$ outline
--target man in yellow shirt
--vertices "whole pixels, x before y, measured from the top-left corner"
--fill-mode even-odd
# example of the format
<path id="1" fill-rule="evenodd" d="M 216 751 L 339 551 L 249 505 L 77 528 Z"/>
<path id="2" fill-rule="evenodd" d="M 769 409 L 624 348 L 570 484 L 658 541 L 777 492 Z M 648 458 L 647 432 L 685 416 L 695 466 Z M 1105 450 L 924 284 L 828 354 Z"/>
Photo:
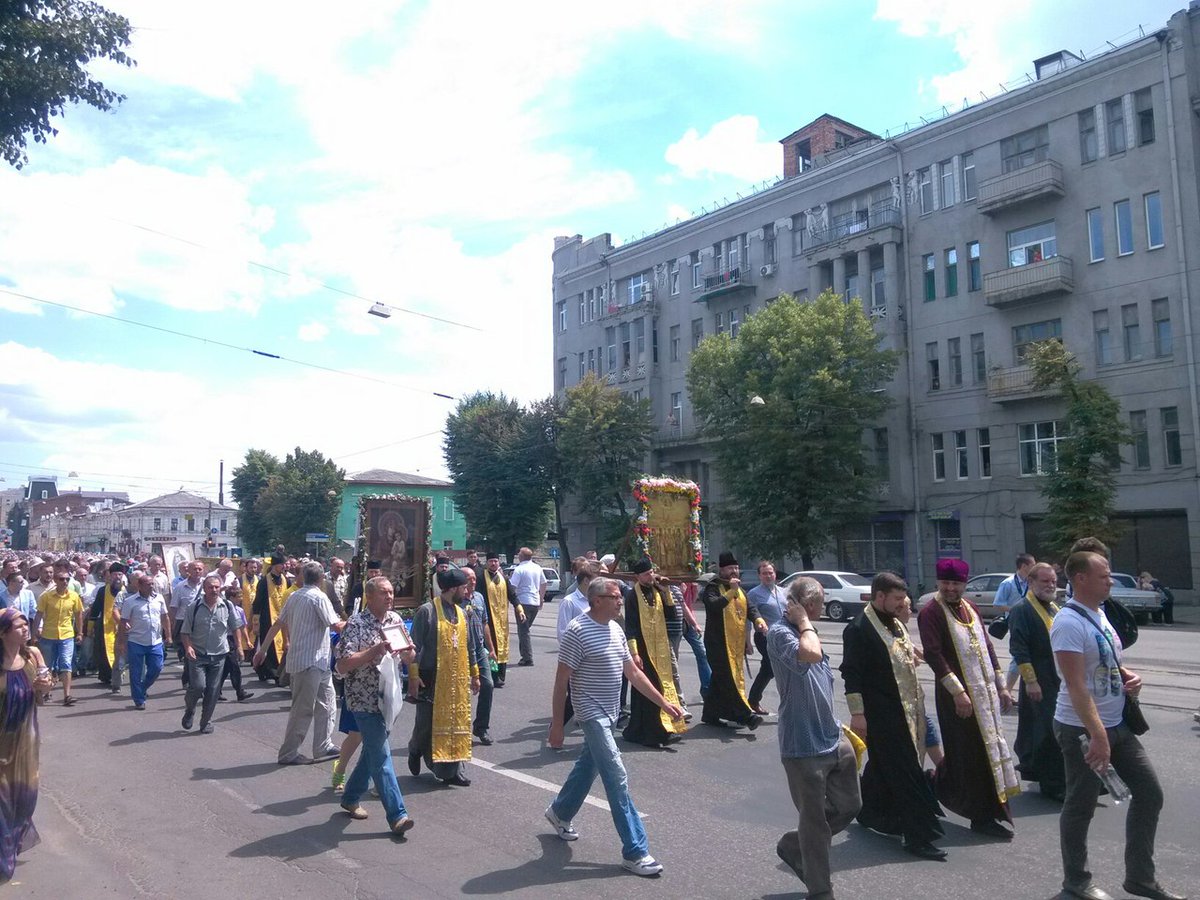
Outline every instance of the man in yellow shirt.
<path id="1" fill-rule="evenodd" d="M 71 693 L 72 674 L 75 645 L 82 640 L 83 620 L 83 603 L 78 593 L 70 589 L 70 575 L 66 569 L 55 569 L 54 574 L 54 585 L 39 596 L 33 632 L 40 634 L 39 644 L 47 665 L 62 681 L 64 688 L 64 706 L 72 706 L 76 700 Z"/>

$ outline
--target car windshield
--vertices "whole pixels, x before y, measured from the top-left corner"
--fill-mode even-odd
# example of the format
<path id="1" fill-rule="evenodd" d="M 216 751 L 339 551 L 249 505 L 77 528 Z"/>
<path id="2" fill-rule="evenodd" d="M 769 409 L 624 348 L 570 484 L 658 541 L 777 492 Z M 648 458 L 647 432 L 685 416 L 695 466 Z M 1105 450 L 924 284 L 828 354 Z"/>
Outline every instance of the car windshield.
<path id="1" fill-rule="evenodd" d="M 1111 573 L 1111 577 L 1115 585 L 1126 588 L 1136 589 L 1137 585 L 1132 576 L 1126 574 L 1116 573 Z"/>
<path id="2" fill-rule="evenodd" d="M 553 570 L 548 568 L 544 568 L 544 573 L 547 579 L 552 580 L 558 580 L 558 573 Z"/>
<path id="3" fill-rule="evenodd" d="M 870 587 L 871 581 L 859 575 L 852 573 L 838 573 L 842 581 L 851 586 L 860 587 Z"/>

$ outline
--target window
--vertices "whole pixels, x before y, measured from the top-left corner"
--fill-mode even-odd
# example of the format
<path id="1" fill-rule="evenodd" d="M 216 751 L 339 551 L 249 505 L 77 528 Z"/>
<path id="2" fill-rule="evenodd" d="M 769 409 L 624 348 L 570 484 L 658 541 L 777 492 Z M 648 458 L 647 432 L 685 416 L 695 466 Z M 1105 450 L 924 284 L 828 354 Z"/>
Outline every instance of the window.
<path id="1" fill-rule="evenodd" d="M 1119 256 L 1127 255 L 1133 252 L 1133 239 L 1131 209 L 1129 200 L 1122 200 L 1114 203 L 1114 211 L 1118 244 L 1117 247 Z"/>
<path id="2" fill-rule="evenodd" d="M 596 349 L 589 349 L 587 352 L 587 371 L 592 374 L 596 369 Z"/>
<path id="3" fill-rule="evenodd" d="M 581 350 L 578 355 L 579 380 L 583 380 L 586 375 L 586 354 Z"/>
<path id="4" fill-rule="evenodd" d="M 918 178 L 920 202 L 920 210 L 921 214 L 926 214 L 933 211 L 933 194 L 931 170 L 928 168 L 918 171 Z"/>
<path id="5" fill-rule="evenodd" d="M 669 357 L 671 362 L 676 362 L 680 361 L 680 325 L 672 325 L 669 331 Z"/>
<path id="6" fill-rule="evenodd" d="M 1147 423 L 1147 416 L 1145 411 L 1130 411 L 1130 430 L 1132 438 L 1133 452 L 1133 466 L 1135 470 L 1145 470 L 1150 468 L 1150 450 Z"/>
<path id="7" fill-rule="evenodd" d="M 714 314 L 714 334 L 723 334 L 725 330 L 725 323 L 724 315 L 721 311 Z"/>
<path id="8" fill-rule="evenodd" d="M 957 480 L 963 480 L 969 478 L 967 438 L 967 433 L 964 429 L 953 432 L 954 438 L 955 454 L 956 476 Z"/>
<path id="9" fill-rule="evenodd" d="M 1148 249 L 1156 249 L 1164 246 L 1164 236 L 1162 216 L 1161 198 L 1158 192 L 1144 194 L 1144 203 L 1146 220 L 1147 238 Z"/>
<path id="10" fill-rule="evenodd" d="M 643 389 L 639 388 L 635 389 L 631 392 L 631 397 L 635 403 L 640 403 L 643 398 Z"/>
<path id="11" fill-rule="evenodd" d="M 1007 236 L 1010 268 L 1036 263 L 1057 256 L 1055 221 L 1050 221 L 1009 232 Z"/>
<path id="12" fill-rule="evenodd" d="M 935 528 L 935 543 L 938 557 L 962 557 L 961 524 L 958 519 L 939 519 L 934 522 Z"/>
<path id="13" fill-rule="evenodd" d="M 669 417 L 669 424 L 675 426 L 681 426 L 682 422 L 682 392 L 672 392 Z"/>
<path id="14" fill-rule="evenodd" d="M 565 332 L 567 327 L 567 316 L 566 301 L 558 301 L 557 306 L 558 327 L 560 332 Z"/>
<path id="15" fill-rule="evenodd" d="M 1093 322 L 1095 342 L 1096 366 L 1101 367 L 1111 365 L 1113 361 L 1113 352 L 1108 310 L 1098 310 L 1093 313 Z"/>
<path id="16" fill-rule="evenodd" d="M 582 324 L 587 321 L 587 306 L 584 294 L 579 294 L 579 322 Z"/>
<path id="17" fill-rule="evenodd" d="M 186 531 L 190 533 L 195 532 L 195 519 L 190 516 L 186 518 Z"/>
<path id="18" fill-rule="evenodd" d="M 1177 467 L 1182 465 L 1181 445 L 1177 407 L 1167 407 L 1160 410 L 1161 421 L 1165 455 L 1165 463 L 1167 467 Z"/>
<path id="19" fill-rule="evenodd" d="M 1023 364 L 1025 360 L 1025 355 L 1030 345 L 1036 342 L 1053 339 L 1061 339 L 1061 319 L 1054 319 L 1013 327 L 1013 341 L 1016 364 Z"/>
<path id="20" fill-rule="evenodd" d="M 1024 168 L 1047 159 L 1049 145 L 1048 126 L 1042 125 L 1001 141 L 1002 171 L 1008 173 Z"/>
<path id="21" fill-rule="evenodd" d="M 935 391 L 940 390 L 940 366 L 937 342 L 926 343 L 927 355 L 927 364 L 929 380 L 929 391 Z"/>
<path id="22" fill-rule="evenodd" d="M 924 297 L 925 301 L 931 301 L 936 299 L 936 264 L 934 254 L 927 254 L 922 257 L 923 265 Z"/>
<path id="23" fill-rule="evenodd" d="M 1150 89 L 1146 88 L 1135 93 L 1133 99 L 1139 147 L 1155 142 L 1155 128 L 1153 107 Z"/>
<path id="24" fill-rule="evenodd" d="M 1079 127 L 1081 163 L 1085 164 L 1095 161 L 1098 157 L 1098 145 L 1094 109 L 1088 109 L 1078 113 L 1078 123 Z"/>
<path id="25" fill-rule="evenodd" d="M 156 533 L 161 531 L 162 527 L 162 519 L 158 517 L 153 518 L 153 529 Z"/>
<path id="26" fill-rule="evenodd" d="M 456 516 L 455 506 L 451 498 L 445 497 L 447 498 L 443 498 L 443 519 L 446 521 L 454 521 Z"/>
<path id="27" fill-rule="evenodd" d="M 973 383 L 977 385 L 986 384 L 986 357 L 983 333 L 970 334 L 970 347 Z"/>
<path id="28" fill-rule="evenodd" d="M 669 266 L 669 290 L 671 296 L 677 296 L 680 292 L 679 265 L 678 260 L 672 260 Z"/>
<path id="29" fill-rule="evenodd" d="M 228 532 L 228 520 L 223 518 L 219 520 L 219 529 L 220 533 L 224 534 Z"/>
<path id="30" fill-rule="evenodd" d="M 1128 304 L 1121 307 L 1122 329 L 1124 360 L 1128 362 L 1138 360 L 1142 358 L 1140 335 L 1139 317 L 1137 304 Z"/>
<path id="31" fill-rule="evenodd" d="M 1173 342 L 1169 302 L 1167 298 L 1161 298 L 1151 301 L 1154 338 L 1155 356 L 1160 357 L 1170 356 L 1173 351 Z"/>
<path id="32" fill-rule="evenodd" d="M 945 269 L 944 274 L 945 296 L 950 297 L 956 296 L 958 291 L 957 268 L 957 248 L 950 248 L 945 251 Z"/>
<path id="33" fill-rule="evenodd" d="M 952 160 L 947 159 L 939 164 L 940 180 L 940 208 L 944 209 L 955 204 L 955 186 L 953 164 Z"/>
<path id="34" fill-rule="evenodd" d="M 883 481 L 888 481 L 890 476 L 890 456 L 888 428 L 875 428 L 874 433 L 874 458 L 877 475 Z"/>
<path id="35" fill-rule="evenodd" d="M 693 319 L 691 325 L 692 350 L 696 349 L 702 341 L 704 337 L 703 323 L 703 319 Z"/>
<path id="36" fill-rule="evenodd" d="M 882 266 L 871 270 L 870 274 L 871 280 L 871 304 L 872 308 L 882 308 L 886 307 L 886 294 L 885 271 Z"/>
<path id="37" fill-rule="evenodd" d="M 740 268 L 740 253 L 741 237 L 730 238 L 726 243 L 727 249 L 727 271 L 733 271 Z"/>
<path id="38" fill-rule="evenodd" d="M 738 310 L 732 309 L 728 313 L 730 335 L 732 339 L 738 336 L 740 329 L 740 323 Z"/>
<path id="39" fill-rule="evenodd" d="M 774 223 L 769 223 L 763 227 L 763 263 L 770 265 L 777 263 L 777 250 Z"/>
<path id="40" fill-rule="evenodd" d="M 1056 463 L 1058 443 L 1065 438 L 1065 428 L 1064 423 L 1056 421 L 1020 424 L 1018 430 L 1020 467 L 1022 476 L 1039 475 L 1054 471 Z"/>
<path id="41" fill-rule="evenodd" d="M 607 372 L 615 372 L 617 369 L 617 354 L 616 331 L 615 326 L 608 326 L 605 331 L 607 350 Z"/>
<path id="42" fill-rule="evenodd" d="M 178 518 L 172 518 L 170 522 L 170 532 L 178 532 Z"/>
<path id="43" fill-rule="evenodd" d="M 621 369 L 624 370 L 630 367 L 632 360 L 632 351 L 631 328 L 629 323 L 623 323 L 619 326 L 621 349 Z"/>
<path id="44" fill-rule="evenodd" d="M 691 255 L 692 279 L 692 285 L 693 289 L 697 289 L 701 287 L 703 282 L 702 275 L 702 263 L 698 252 L 693 252 Z"/>
<path id="45" fill-rule="evenodd" d="M 565 357 L 560 357 L 557 362 L 556 390 L 561 390 L 565 388 L 567 361 Z"/>
<path id="46" fill-rule="evenodd" d="M 651 288 L 651 283 L 646 273 L 639 273 L 630 278 L 628 286 L 629 304 L 632 305 L 642 301 L 649 295 Z"/>
<path id="47" fill-rule="evenodd" d="M 1101 208 L 1092 208 L 1086 212 L 1089 243 L 1090 262 L 1103 261 L 1104 255 L 1103 220 Z"/>
<path id="48" fill-rule="evenodd" d="M 979 455 L 980 469 L 980 478 L 991 478 L 991 455 L 990 428 L 985 427 L 977 429 L 977 439 Z"/>
<path id="49" fill-rule="evenodd" d="M 982 286 L 982 280 L 980 250 L 980 245 L 978 241 L 968 243 L 968 290 L 971 292 L 979 291 Z"/>
<path id="50" fill-rule="evenodd" d="M 962 155 L 961 160 L 963 181 L 962 183 L 964 200 L 974 200 L 977 196 L 977 183 L 976 170 L 972 153 L 967 153 Z"/>
<path id="51" fill-rule="evenodd" d="M 945 481 L 945 460 L 944 437 L 941 433 L 931 435 L 933 460 L 933 476 L 935 481 Z"/>
<path id="52" fill-rule="evenodd" d="M 956 337 L 947 340 L 949 382 L 951 386 L 961 386 L 963 382 L 963 371 L 961 349 L 961 339 Z"/>
<path id="53" fill-rule="evenodd" d="M 1123 102 L 1120 97 L 1105 103 L 1105 114 L 1107 145 L 1109 155 L 1116 155 L 1126 152 L 1126 138 Z"/>
<path id="54" fill-rule="evenodd" d="M 634 360 L 635 364 L 640 366 L 644 364 L 646 360 L 646 351 L 645 318 L 639 318 L 633 324 L 634 346 L 635 351 Z"/>

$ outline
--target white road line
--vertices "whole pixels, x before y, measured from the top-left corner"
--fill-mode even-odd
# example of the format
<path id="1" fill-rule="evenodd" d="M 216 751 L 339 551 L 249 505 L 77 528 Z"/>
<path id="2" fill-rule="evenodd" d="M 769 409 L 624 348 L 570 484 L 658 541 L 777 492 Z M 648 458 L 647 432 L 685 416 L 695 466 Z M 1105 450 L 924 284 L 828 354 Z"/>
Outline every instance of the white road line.
<path id="1" fill-rule="evenodd" d="M 531 786 L 537 787 L 557 795 L 560 790 L 560 786 L 520 771 L 510 770 L 478 758 L 473 757 L 469 762 L 486 770 L 512 779 Z M 590 795 L 584 798 L 584 803 L 611 813 L 611 808 L 606 801 Z M 640 814 L 642 820 L 648 817 L 644 814 Z"/>

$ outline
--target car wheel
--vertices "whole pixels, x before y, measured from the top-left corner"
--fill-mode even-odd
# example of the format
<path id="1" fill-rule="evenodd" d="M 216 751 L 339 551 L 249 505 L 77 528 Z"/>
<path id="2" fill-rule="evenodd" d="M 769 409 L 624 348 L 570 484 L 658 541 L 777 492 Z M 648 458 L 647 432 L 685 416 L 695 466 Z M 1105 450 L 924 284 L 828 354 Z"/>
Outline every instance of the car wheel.
<path id="1" fill-rule="evenodd" d="M 839 622 L 843 620 L 845 613 L 844 608 L 841 602 L 835 600 L 829 602 L 826 606 L 826 615 L 833 621 Z"/>
<path id="2" fill-rule="evenodd" d="M 1150 619 L 1149 613 L 1139 612 L 1134 615 L 1136 623 L 1140 626 L 1149 624 Z"/>

